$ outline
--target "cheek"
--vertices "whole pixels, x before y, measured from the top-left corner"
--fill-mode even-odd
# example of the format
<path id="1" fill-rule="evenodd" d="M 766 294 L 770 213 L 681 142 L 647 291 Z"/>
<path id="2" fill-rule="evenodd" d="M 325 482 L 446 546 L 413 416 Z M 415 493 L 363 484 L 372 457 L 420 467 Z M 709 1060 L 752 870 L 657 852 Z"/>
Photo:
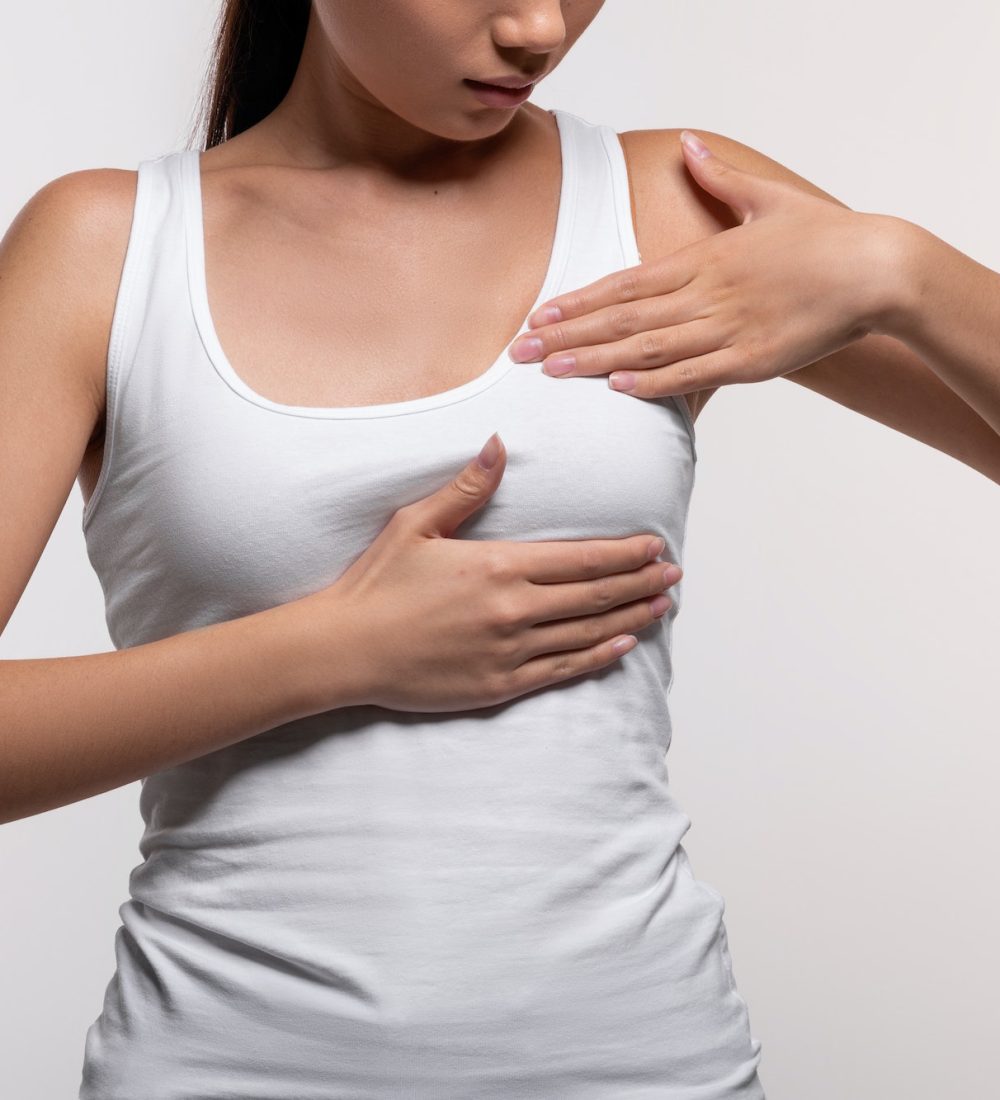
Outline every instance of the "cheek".
<path id="1" fill-rule="evenodd" d="M 414 54 L 418 56 L 425 48 L 428 35 L 426 20 L 420 17 L 422 9 L 428 6 L 427 0 L 409 3 L 404 0 L 383 0 L 377 4 L 369 0 L 319 0 L 314 9 L 314 14 L 330 49 L 346 70 L 359 84 L 377 97 L 380 86 L 398 79 L 399 68 L 413 65 Z"/>
<path id="2" fill-rule="evenodd" d="M 565 0 L 563 7 L 563 17 L 566 29 L 566 38 L 562 51 L 563 56 L 580 37 L 593 21 L 604 6 L 605 0 Z"/>
<path id="3" fill-rule="evenodd" d="M 377 4 L 367 0 L 352 0 L 350 18 L 339 20 L 341 27 L 334 45 L 347 66 L 359 81 L 376 99 L 403 116 L 417 122 L 413 115 L 422 103 L 430 104 L 444 92 L 456 92 L 464 73 L 461 69 L 461 59 L 470 53 L 469 43 L 475 41 L 468 16 L 463 14 L 455 0 L 395 0 Z"/>

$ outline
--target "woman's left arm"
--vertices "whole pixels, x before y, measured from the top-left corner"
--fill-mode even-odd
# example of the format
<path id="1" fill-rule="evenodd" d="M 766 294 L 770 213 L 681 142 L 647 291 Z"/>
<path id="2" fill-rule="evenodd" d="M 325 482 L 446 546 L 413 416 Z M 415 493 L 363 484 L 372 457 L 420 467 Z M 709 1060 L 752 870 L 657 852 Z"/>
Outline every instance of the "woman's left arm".
<path id="1" fill-rule="evenodd" d="M 883 229 L 895 238 L 894 262 L 883 271 L 881 300 L 884 304 L 877 330 L 784 377 L 951 456 L 1000 484 L 1000 276 L 914 223 L 888 218 Z"/>
<path id="2" fill-rule="evenodd" d="M 679 139 L 681 130 L 633 132 L 644 140 L 632 143 L 633 172 L 638 180 L 671 173 L 674 197 L 678 177 L 694 183 L 691 206 L 713 213 L 710 234 L 672 253 L 611 275 L 542 303 L 526 336 L 540 339 L 540 348 L 523 362 L 555 359 L 570 352 L 576 362 L 569 374 L 631 375 L 633 397 L 645 398 L 696 393 L 705 399 L 720 386 L 784 377 L 958 459 L 1000 484 L 1000 276 L 919 226 L 891 215 L 858 213 L 791 170 L 754 149 L 715 133 L 697 132 L 712 149 L 702 158 Z M 563 318 L 547 322 L 542 309 L 558 306 Z"/>
<path id="3" fill-rule="evenodd" d="M 881 331 L 902 341 L 1000 434 L 1000 274 L 984 266 L 918 225 L 895 218 L 901 239 L 897 252 L 901 260 L 890 275 L 886 298 L 891 304 L 882 315 Z"/>

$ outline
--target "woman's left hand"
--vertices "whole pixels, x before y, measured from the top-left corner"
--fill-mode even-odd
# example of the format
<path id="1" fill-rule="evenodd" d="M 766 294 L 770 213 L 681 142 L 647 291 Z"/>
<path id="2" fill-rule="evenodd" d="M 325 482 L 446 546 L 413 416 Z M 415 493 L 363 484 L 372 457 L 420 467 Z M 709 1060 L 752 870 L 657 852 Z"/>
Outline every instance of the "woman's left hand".
<path id="1" fill-rule="evenodd" d="M 612 374 L 610 384 L 643 399 L 679 394 L 730 384 L 764 381 L 797 370 L 876 330 L 889 303 L 900 218 L 858 212 L 804 191 L 792 184 L 753 176 L 716 155 L 699 156 L 682 140 L 686 164 L 700 186 L 733 208 L 743 223 L 677 250 L 670 255 L 609 274 L 584 287 L 550 299 L 529 320 L 530 335 L 519 337 L 508 351 L 515 363 L 544 361 L 543 370 L 555 374 L 559 361 L 569 355 L 575 362 L 559 376 Z M 514 351 L 532 338 L 539 342 L 525 358 Z M 562 319 L 547 316 L 546 307 L 557 307 Z"/>

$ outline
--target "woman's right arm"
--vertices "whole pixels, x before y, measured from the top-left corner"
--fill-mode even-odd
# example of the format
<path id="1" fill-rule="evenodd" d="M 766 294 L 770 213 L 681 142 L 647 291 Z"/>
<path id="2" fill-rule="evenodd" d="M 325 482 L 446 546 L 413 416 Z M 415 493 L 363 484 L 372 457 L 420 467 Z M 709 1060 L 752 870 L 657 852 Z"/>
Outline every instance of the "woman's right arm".
<path id="1" fill-rule="evenodd" d="M 297 627 L 296 609 L 289 605 L 127 649 L 82 656 L 0 661 L 0 822 L 8 822 L 92 796 L 245 738 L 309 712 L 312 695 L 299 690 L 305 665 L 297 650 L 305 633 Z M 0 632 L 6 628 L 67 501 L 103 407 L 104 368 L 114 304 L 127 241 L 136 179 L 134 172 L 96 170 L 71 173 L 47 184 L 25 204 L 0 242 L 0 570 Z M 336 682 L 332 673 L 326 686 L 331 706 L 336 704 Z"/>
<path id="2" fill-rule="evenodd" d="M 295 627 L 294 605 L 285 605 L 122 650 L 80 656 L 0 661 L 0 824 L 62 806 L 109 790 L 315 712 L 300 650 L 303 631 Z M 327 686 L 331 708 L 337 705 L 335 676 Z"/>

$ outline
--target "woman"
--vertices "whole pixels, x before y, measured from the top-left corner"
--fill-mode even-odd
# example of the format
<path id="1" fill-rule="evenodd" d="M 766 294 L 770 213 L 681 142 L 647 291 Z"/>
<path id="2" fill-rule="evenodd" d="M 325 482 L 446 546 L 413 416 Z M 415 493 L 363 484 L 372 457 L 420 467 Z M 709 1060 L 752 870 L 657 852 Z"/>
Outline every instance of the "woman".
<path id="1" fill-rule="evenodd" d="M 117 969 L 87 1040 L 80 1097 L 761 1097 L 760 1049 L 732 975 L 720 895 L 693 876 L 681 841 L 690 821 L 668 791 L 670 636 L 677 610 L 653 599 L 677 580 L 655 559 L 680 560 L 695 463 L 692 405 L 680 390 L 644 401 L 614 391 L 598 378 L 559 379 L 508 358 L 505 344 L 543 304 L 638 262 L 671 256 L 686 241 L 642 199 L 662 185 L 654 159 L 662 131 L 630 138 L 630 162 L 612 130 L 479 87 L 476 81 L 550 73 L 600 10 L 600 1 L 324 0 L 283 5 L 227 3 L 205 150 L 163 154 L 131 173 L 77 173 L 38 193 L 4 244 L 6 364 L 32 359 L 31 387 L 14 385 L 8 420 L 24 453 L 45 458 L 2 485 L 17 531 L 2 575 L 26 578 L 83 456 L 87 550 L 104 586 L 115 652 L 57 662 L 22 662 L 10 679 L 15 730 L 2 799 L 8 821 L 141 778 L 145 831 L 116 942 Z M 79 241 L 86 244 L 64 309 L 43 311 L 42 269 Z M 507 289 L 486 311 L 483 286 Z"/>

